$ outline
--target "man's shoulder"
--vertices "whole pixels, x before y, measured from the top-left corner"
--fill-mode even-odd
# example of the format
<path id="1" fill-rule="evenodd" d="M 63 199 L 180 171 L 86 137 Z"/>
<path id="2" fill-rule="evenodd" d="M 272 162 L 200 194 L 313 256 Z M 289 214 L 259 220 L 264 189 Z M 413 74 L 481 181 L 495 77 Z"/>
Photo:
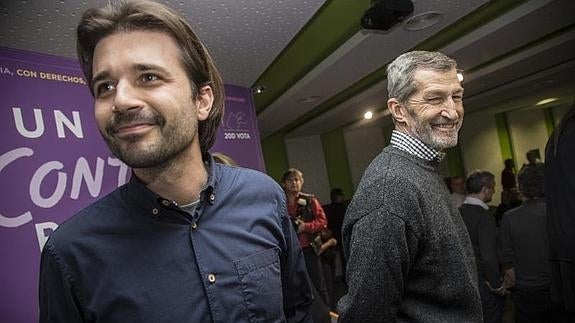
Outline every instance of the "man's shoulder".
<path id="1" fill-rule="evenodd" d="M 63 222 L 59 224 L 56 230 L 50 234 L 50 240 L 59 245 L 66 245 L 72 243 L 76 240 L 85 238 L 91 230 L 98 230 L 100 226 L 110 223 L 121 203 L 121 188 L 114 189 L 114 191 L 90 204 L 67 219 Z"/>
<path id="2" fill-rule="evenodd" d="M 461 213 L 465 212 L 466 213 L 475 213 L 488 214 L 490 210 L 486 210 L 479 205 L 467 203 L 463 203 L 459 208 L 459 209 Z"/>
<path id="3" fill-rule="evenodd" d="M 283 190 L 276 181 L 266 174 L 257 170 L 247 168 L 223 165 L 220 165 L 221 174 L 219 178 L 219 184 L 230 189 L 236 189 L 241 188 L 242 192 L 247 192 L 261 194 L 279 194 L 284 195 Z"/>
<path id="4" fill-rule="evenodd" d="M 384 188 L 400 191 L 404 189 L 411 190 L 416 186 L 415 181 L 417 178 L 416 174 L 420 168 L 416 163 L 412 163 L 409 157 L 404 155 L 401 151 L 394 147 L 388 146 L 376 157 L 368 167 L 365 172 L 359 186 L 369 191 L 376 190 L 380 190 Z"/>

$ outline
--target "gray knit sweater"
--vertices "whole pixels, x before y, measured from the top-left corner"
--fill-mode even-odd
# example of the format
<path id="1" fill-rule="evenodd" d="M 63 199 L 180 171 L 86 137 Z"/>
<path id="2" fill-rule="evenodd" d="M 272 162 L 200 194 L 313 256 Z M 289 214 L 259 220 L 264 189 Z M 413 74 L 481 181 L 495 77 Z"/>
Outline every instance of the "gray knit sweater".
<path id="1" fill-rule="evenodd" d="M 346 277 L 349 288 L 348 293 L 339 302 L 340 322 L 482 322 L 481 304 L 477 288 L 476 270 L 473 252 L 467 231 L 458 211 L 450 202 L 449 194 L 437 170 L 438 162 L 426 161 L 389 145 L 372 162 L 365 172 L 346 214 L 343 227 L 343 239 L 345 255 L 348 260 Z"/>

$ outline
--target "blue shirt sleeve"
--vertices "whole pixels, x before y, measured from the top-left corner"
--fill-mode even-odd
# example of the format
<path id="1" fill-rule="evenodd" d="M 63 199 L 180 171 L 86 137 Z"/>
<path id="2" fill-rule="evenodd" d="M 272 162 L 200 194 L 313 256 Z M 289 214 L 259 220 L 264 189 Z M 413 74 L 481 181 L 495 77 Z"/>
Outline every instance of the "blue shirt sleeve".
<path id="1" fill-rule="evenodd" d="M 44 248 L 41 257 L 39 289 L 39 300 L 40 310 L 39 323 L 64 322 L 86 322 L 82 313 L 79 299 L 76 294 L 69 278 L 59 265 L 56 257 L 48 241 Z"/>

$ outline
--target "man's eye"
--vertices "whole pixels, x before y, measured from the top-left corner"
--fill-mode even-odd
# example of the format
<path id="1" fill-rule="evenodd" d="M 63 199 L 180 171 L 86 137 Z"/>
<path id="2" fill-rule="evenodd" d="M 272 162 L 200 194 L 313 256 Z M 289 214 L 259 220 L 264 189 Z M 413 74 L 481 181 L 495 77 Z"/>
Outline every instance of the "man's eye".
<path id="1" fill-rule="evenodd" d="M 98 97 L 102 96 L 114 90 L 115 86 L 114 84 L 106 82 L 97 84 L 95 92 Z"/>
<path id="2" fill-rule="evenodd" d="M 461 101 L 463 97 L 462 95 L 455 95 L 452 97 L 454 101 Z"/>
<path id="3" fill-rule="evenodd" d="M 429 97 L 431 98 L 427 98 L 427 101 L 431 103 L 437 103 L 441 102 L 441 98 L 439 97 Z"/>
<path id="4" fill-rule="evenodd" d="M 141 76 L 141 80 L 145 83 L 150 82 L 152 82 L 160 79 L 159 78 L 157 75 L 148 73 Z"/>

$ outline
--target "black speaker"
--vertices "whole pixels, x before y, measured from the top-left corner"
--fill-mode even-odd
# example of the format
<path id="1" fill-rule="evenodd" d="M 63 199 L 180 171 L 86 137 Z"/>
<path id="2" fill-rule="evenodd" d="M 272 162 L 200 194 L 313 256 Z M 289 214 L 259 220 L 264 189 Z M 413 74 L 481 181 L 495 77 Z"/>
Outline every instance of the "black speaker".
<path id="1" fill-rule="evenodd" d="M 413 12 L 414 8 L 413 4 L 411 0 L 373 0 L 372 5 L 364 14 L 361 19 L 361 25 L 363 29 L 372 30 L 388 30 L 407 16 Z"/>

